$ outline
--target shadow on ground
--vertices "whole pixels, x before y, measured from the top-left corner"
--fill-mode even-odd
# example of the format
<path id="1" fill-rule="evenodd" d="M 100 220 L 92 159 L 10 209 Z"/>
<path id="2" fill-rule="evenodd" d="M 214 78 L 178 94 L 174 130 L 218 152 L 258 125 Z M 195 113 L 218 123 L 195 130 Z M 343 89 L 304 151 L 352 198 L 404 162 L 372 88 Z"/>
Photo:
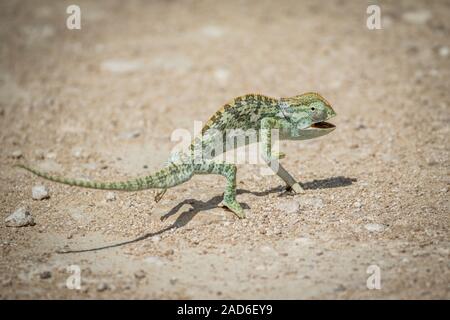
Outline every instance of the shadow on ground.
<path id="1" fill-rule="evenodd" d="M 194 199 L 186 199 L 175 206 L 166 214 L 161 217 L 161 221 L 165 221 L 170 217 L 178 213 L 178 212 L 184 205 L 188 204 L 192 206 L 191 208 L 181 213 L 176 220 L 170 225 L 156 232 L 148 233 L 134 239 L 113 244 L 94 248 L 77 250 L 62 250 L 57 252 L 61 254 L 89 252 L 117 247 L 141 241 L 166 232 L 174 228 L 180 228 L 186 225 L 200 212 L 216 208 L 220 205 L 223 197 L 222 195 L 211 198 L 207 202 Z M 302 183 L 302 187 L 306 190 L 310 190 L 345 187 L 352 184 L 358 179 L 341 176 L 311 181 L 310 182 Z M 236 194 L 241 194 L 250 193 L 256 196 L 265 196 L 274 193 L 280 193 L 279 197 L 294 195 L 284 186 L 281 185 L 274 188 L 260 192 L 256 192 L 244 189 L 238 189 Z M 245 210 L 251 208 L 245 203 L 240 203 Z"/>

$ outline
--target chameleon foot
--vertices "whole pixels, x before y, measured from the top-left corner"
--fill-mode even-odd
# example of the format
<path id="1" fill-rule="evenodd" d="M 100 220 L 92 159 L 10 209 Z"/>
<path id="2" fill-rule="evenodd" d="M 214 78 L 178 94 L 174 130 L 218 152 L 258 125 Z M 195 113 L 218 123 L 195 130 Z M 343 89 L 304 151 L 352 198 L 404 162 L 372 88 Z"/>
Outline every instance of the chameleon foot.
<path id="1" fill-rule="evenodd" d="M 163 189 L 163 190 L 159 192 L 156 194 L 154 199 L 157 204 L 160 200 L 161 200 L 165 193 L 166 193 L 167 189 Z"/>
<path id="2" fill-rule="evenodd" d="M 300 194 L 304 194 L 306 193 L 304 189 L 302 188 L 298 182 L 297 182 L 291 186 L 288 186 L 287 189 L 288 191 L 292 191 L 293 193 Z"/>
<path id="3" fill-rule="evenodd" d="M 282 152 L 272 152 L 271 156 L 272 160 L 280 160 L 286 157 L 286 154 Z"/>
<path id="4" fill-rule="evenodd" d="M 236 200 L 232 201 L 228 201 L 230 202 L 224 200 L 222 203 L 225 206 L 233 212 L 237 217 L 241 219 L 245 218 L 245 214 L 241 206 Z"/>

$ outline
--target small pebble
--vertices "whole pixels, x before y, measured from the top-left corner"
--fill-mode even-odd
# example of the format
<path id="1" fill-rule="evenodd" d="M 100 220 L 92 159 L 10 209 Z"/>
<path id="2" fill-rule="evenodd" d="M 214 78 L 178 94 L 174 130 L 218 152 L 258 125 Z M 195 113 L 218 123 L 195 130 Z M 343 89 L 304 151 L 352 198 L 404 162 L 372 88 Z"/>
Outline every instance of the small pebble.
<path id="1" fill-rule="evenodd" d="M 371 223 L 369 223 L 364 226 L 366 230 L 368 230 L 370 232 L 381 232 L 385 230 L 385 226 L 381 224 Z"/>
<path id="2" fill-rule="evenodd" d="M 334 291 L 337 292 L 342 292 L 347 290 L 347 289 L 344 285 L 340 284 L 335 288 L 334 287 Z"/>
<path id="3" fill-rule="evenodd" d="M 142 270 L 140 270 L 134 273 L 135 278 L 139 280 L 144 278 L 146 277 L 146 273 Z"/>
<path id="4" fill-rule="evenodd" d="M 407 22 L 415 24 L 425 24 L 432 16 L 430 11 L 423 9 L 422 10 L 412 11 L 405 12 L 402 16 L 402 19 Z"/>
<path id="5" fill-rule="evenodd" d="M 45 186 L 41 185 L 37 185 L 32 188 L 32 198 L 35 200 L 41 200 L 49 198 L 49 194 L 48 190 Z"/>
<path id="6" fill-rule="evenodd" d="M 290 214 L 298 213 L 300 210 L 300 205 L 298 201 L 294 200 L 288 200 L 286 201 L 280 202 L 277 206 L 278 209 L 283 212 Z"/>
<path id="7" fill-rule="evenodd" d="M 230 71 L 226 69 L 221 68 L 214 70 L 214 76 L 218 83 L 222 85 L 226 85 L 227 84 L 230 77 Z"/>
<path id="8" fill-rule="evenodd" d="M 116 200 L 116 194 L 113 192 L 107 192 L 106 195 L 106 201 L 111 202 Z"/>
<path id="9" fill-rule="evenodd" d="M 34 156 L 35 154 L 36 159 L 40 160 L 44 160 L 45 158 L 45 152 L 42 150 L 39 149 L 34 151 Z"/>
<path id="10" fill-rule="evenodd" d="M 20 207 L 13 213 L 5 219 L 6 226 L 11 227 L 22 227 L 31 225 L 31 226 L 35 225 L 34 219 L 33 218 L 31 214 L 28 210 L 28 209 L 24 207 Z"/>
<path id="11" fill-rule="evenodd" d="M 97 290 L 98 292 L 102 292 L 108 290 L 109 288 L 108 284 L 103 282 L 99 284 L 98 283 Z"/>
<path id="12" fill-rule="evenodd" d="M 56 159 L 57 155 L 55 152 L 50 152 L 48 153 L 44 156 L 48 159 Z"/>
<path id="13" fill-rule="evenodd" d="M 255 267 L 255 270 L 258 271 L 265 271 L 267 268 L 263 265 L 259 265 Z"/>
<path id="14" fill-rule="evenodd" d="M 206 25 L 201 29 L 201 33 L 205 36 L 212 38 L 218 38 L 222 36 L 224 34 L 225 30 L 218 26 L 212 25 Z"/>
<path id="15" fill-rule="evenodd" d="M 447 57 L 449 54 L 449 48 L 447 46 L 443 46 L 438 49 L 439 56 L 440 55 L 442 57 Z"/>
<path id="16" fill-rule="evenodd" d="M 156 256 L 150 256 L 146 258 L 143 260 L 147 263 L 152 264 L 156 266 L 163 266 L 164 264 L 163 260 L 160 258 Z"/>
<path id="17" fill-rule="evenodd" d="M 277 235 L 281 235 L 282 233 L 281 229 L 274 229 L 273 232 L 273 234 Z"/>
<path id="18" fill-rule="evenodd" d="M 300 201 L 302 201 L 304 206 L 308 208 L 314 207 L 315 209 L 319 209 L 323 208 L 324 204 L 322 199 L 320 198 L 304 198 Z"/>
<path id="19" fill-rule="evenodd" d="M 74 148 L 72 151 L 72 155 L 76 158 L 81 158 L 83 155 L 83 150 L 80 148 Z"/>
<path id="20" fill-rule="evenodd" d="M 23 157 L 23 154 L 21 150 L 14 150 L 16 151 L 12 152 L 11 157 L 15 159 L 19 159 Z"/>
<path id="21" fill-rule="evenodd" d="M 301 238 L 296 238 L 294 241 L 295 244 L 298 245 L 308 245 L 312 243 L 312 240 L 310 238 L 304 237 L 299 237 Z"/>
<path id="22" fill-rule="evenodd" d="M 362 203 L 359 201 L 357 201 L 352 205 L 356 208 L 361 208 L 362 207 Z"/>
<path id="23" fill-rule="evenodd" d="M 132 130 L 134 131 L 125 132 L 121 133 L 119 137 L 122 139 L 127 140 L 133 139 L 139 137 L 141 134 L 142 133 L 138 130 Z"/>
<path id="24" fill-rule="evenodd" d="M 123 74 L 133 72 L 140 69 L 142 67 L 142 63 L 141 62 L 136 60 L 114 59 L 109 59 L 103 61 L 100 66 L 103 71 L 105 71 L 118 74 Z"/>
<path id="25" fill-rule="evenodd" d="M 40 279 L 48 279 L 52 277 L 52 273 L 49 271 L 44 271 L 40 273 Z"/>
<path id="26" fill-rule="evenodd" d="M 174 250 L 172 249 L 167 250 L 164 254 L 165 256 L 169 256 L 174 254 Z"/>
<path id="27" fill-rule="evenodd" d="M 1 282 L 1 286 L 6 287 L 8 287 L 12 285 L 12 279 L 6 279 Z"/>
<path id="28" fill-rule="evenodd" d="M 89 170 L 93 170 L 93 171 L 97 169 L 97 164 L 94 162 L 88 162 L 90 163 L 83 164 L 82 167 L 87 169 Z"/>

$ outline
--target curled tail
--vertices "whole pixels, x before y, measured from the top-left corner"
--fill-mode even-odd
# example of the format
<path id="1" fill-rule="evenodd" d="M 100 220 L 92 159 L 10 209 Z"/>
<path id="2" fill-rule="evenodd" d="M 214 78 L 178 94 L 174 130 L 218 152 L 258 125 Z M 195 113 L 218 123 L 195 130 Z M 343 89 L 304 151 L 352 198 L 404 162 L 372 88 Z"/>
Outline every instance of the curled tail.
<path id="1" fill-rule="evenodd" d="M 177 181 L 176 177 L 179 170 L 183 170 L 184 172 L 188 172 L 189 168 L 184 168 L 181 166 L 169 166 L 151 175 L 120 182 L 100 182 L 79 180 L 56 176 L 51 175 L 47 173 L 22 164 L 15 165 L 13 166 L 24 169 L 38 176 L 48 180 L 68 185 L 94 189 L 126 191 L 136 191 L 157 188 L 168 188 L 178 184 L 183 181 Z"/>

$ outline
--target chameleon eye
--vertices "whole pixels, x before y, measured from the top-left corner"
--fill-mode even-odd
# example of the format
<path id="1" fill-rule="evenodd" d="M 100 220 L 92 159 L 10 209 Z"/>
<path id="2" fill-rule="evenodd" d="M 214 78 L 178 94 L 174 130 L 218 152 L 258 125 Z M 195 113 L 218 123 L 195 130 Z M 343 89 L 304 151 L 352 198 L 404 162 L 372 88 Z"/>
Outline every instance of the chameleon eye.
<path id="1" fill-rule="evenodd" d="M 311 110 L 314 111 L 315 109 L 315 107 L 311 107 Z"/>

